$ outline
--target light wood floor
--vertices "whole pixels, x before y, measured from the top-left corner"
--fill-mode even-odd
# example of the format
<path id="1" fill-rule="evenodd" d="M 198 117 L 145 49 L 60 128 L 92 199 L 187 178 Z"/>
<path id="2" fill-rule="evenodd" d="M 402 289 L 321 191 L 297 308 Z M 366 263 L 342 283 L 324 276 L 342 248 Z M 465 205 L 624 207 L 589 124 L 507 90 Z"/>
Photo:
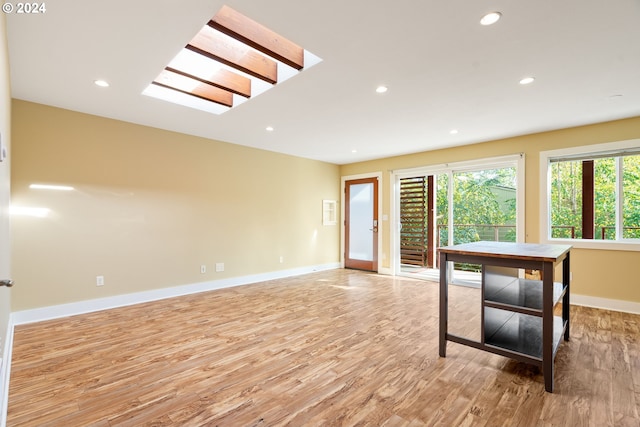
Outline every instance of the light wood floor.
<path id="1" fill-rule="evenodd" d="M 438 289 L 435 283 L 343 270 L 337 270 L 182 297 L 57 320 L 15 327 L 8 416 L 8 426 L 258 426 L 501 426 L 639 426 L 640 389 L 640 316 L 572 306 L 572 341 L 562 344 L 556 359 L 555 393 L 545 393 L 542 374 L 537 368 L 450 342 L 446 359 L 438 356 Z M 473 328 L 476 317 L 464 315 L 465 299 L 476 300 L 474 290 L 452 287 L 451 296 L 458 301 L 454 311 L 460 328 Z"/>

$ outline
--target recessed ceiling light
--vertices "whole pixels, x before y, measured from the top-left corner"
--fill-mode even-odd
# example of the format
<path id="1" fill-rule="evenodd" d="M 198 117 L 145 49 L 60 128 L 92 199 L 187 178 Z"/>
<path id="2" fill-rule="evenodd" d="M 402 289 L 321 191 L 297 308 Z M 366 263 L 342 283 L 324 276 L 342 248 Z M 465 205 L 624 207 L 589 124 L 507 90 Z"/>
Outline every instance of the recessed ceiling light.
<path id="1" fill-rule="evenodd" d="M 351 152 L 353 153 L 357 153 L 357 150 L 356 149 L 352 149 Z"/>
<path id="2" fill-rule="evenodd" d="M 105 87 L 105 88 L 110 86 L 110 85 L 107 81 L 99 79 L 94 81 L 94 84 L 100 87 Z"/>
<path id="3" fill-rule="evenodd" d="M 271 126 L 267 126 L 266 129 L 266 131 L 270 132 L 274 131 L 274 128 Z"/>
<path id="4" fill-rule="evenodd" d="M 497 22 L 501 17 L 501 13 L 499 12 L 492 12 L 483 16 L 480 21 L 480 24 L 486 26 L 491 25 Z"/>
<path id="5" fill-rule="evenodd" d="M 518 82 L 522 85 L 527 85 L 532 83 L 535 79 L 534 77 L 527 77 L 523 78 Z"/>
<path id="6" fill-rule="evenodd" d="M 459 131 L 456 129 L 452 129 L 449 133 L 452 135 L 458 134 Z"/>
<path id="7" fill-rule="evenodd" d="M 376 92 L 379 93 L 384 93 L 388 91 L 388 88 L 385 86 L 379 86 L 376 88 Z"/>

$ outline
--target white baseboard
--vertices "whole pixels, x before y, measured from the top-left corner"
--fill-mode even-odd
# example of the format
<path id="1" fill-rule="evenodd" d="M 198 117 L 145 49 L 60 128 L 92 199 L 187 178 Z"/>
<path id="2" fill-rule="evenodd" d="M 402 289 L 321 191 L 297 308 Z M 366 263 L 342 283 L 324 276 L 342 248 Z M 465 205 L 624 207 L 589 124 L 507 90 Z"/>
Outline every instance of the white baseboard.
<path id="1" fill-rule="evenodd" d="M 2 373 L 8 378 L 8 371 L 4 369 L 10 367 L 10 350 L 12 346 L 13 326 L 65 317 L 113 308 L 213 290 L 226 288 L 327 270 L 341 268 L 339 263 L 329 264 L 299 268 L 211 281 L 122 295 L 26 310 L 11 313 L 5 349 L 5 354 L 2 359 Z M 636 302 L 603 298 L 571 293 L 571 304 L 622 312 L 640 314 L 640 302 Z M 386 269 L 379 274 L 391 274 Z"/>
<path id="2" fill-rule="evenodd" d="M 238 286 L 265 281 L 306 274 L 314 272 L 339 268 L 339 263 L 326 264 L 259 274 L 197 283 L 167 288 L 121 295 L 39 308 L 19 311 L 11 313 L 11 321 L 13 325 L 17 325 L 31 323 L 65 317 L 108 309 L 196 293 Z"/>
<path id="3" fill-rule="evenodd" d="M 576 305 L 608 310 L 636 314 L 640 314 L 640 302 L 627 301 L 588 296 L 571 293 L 570 299 L 572 305 Z"/>
<path id="4" fill-rule="evenodd" d="M 391 268 L 386 267 L 382 267 L 378 269 L 378 274 L 385 275 L 392 275 L 392 271 Z"/>

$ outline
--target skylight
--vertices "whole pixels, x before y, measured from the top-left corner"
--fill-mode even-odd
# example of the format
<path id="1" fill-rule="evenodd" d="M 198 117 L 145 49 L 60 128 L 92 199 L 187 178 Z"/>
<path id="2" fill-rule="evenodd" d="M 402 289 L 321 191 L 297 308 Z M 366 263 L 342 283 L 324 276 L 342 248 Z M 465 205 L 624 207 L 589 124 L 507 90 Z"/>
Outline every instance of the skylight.
<path id="1" fill-rule="evenodd" d="M 220 114 L 268 90 L 321 61 L 321 59 L 292 42 L 227 6 L 223 6 L 216 14 L 192 39 L 160 73 L 145 90 L 143 94 L 178 104 L 216 114 Z"/>

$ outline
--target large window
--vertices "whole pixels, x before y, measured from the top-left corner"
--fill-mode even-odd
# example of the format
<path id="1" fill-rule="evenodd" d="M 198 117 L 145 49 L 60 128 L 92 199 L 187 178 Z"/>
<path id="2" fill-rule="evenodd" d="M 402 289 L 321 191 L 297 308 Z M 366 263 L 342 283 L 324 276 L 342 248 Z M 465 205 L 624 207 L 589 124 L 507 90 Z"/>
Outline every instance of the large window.
<path id="1" fill-rule="evenodd" d="M 541 202 L 543 209 L 542 241 L 569 240 L 578 247 L 595 247 L 619 249 L 640 249 L 640 140 L 628 141 L 562 150 L 549 151 L 541 153 L 541 173 L 545 190 Z"/>

